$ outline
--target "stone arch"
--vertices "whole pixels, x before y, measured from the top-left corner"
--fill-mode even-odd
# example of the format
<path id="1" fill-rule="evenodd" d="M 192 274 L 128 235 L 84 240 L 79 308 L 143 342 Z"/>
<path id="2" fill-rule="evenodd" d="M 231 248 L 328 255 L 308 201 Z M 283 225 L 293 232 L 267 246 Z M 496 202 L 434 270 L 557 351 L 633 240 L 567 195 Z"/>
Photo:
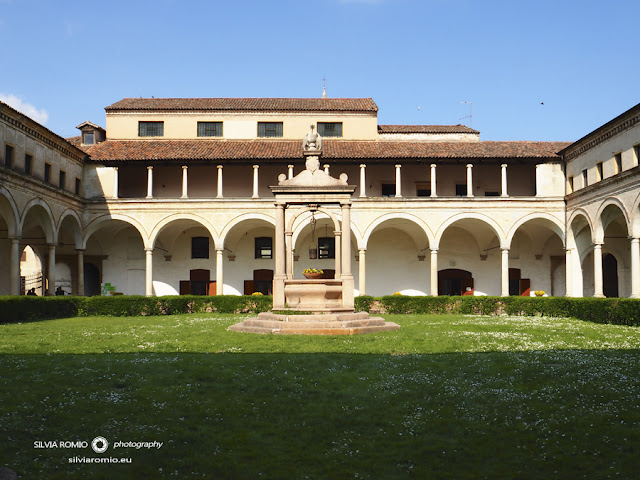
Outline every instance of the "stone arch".
<path id="1" fill-rule="evenodd" d="M 219 237 L 213 236 L 216 248 L 220 249 L 224 248 L 226 238 L 233 229 L 242 223 L 250 220 L 263 221 L 272 225 L 275 227 L 275 219 L 265 214 L 257 213 L 250 213 L 246 214 L 243 214 L 228 222 L 221 231 Z"/>
<path id="2" fill-rule="evenodd" d="M 495 220 L 488 216 L 483 214 L 470 212 L 467 212 L 454 215 L 441 224 L 435 236 L 433 248 L 438 248 L 443 235 L 447 228 L 455 223 L 465 220 L 477 220 L 484 223 L 491 228 L 497 237 L 501 248 L 508 248 L 508 243 L 506 242 L 506 238 L 502 229 L 498 223 Z"/>
<path id="3" fill-rule="evenodd" d="M 605 218 L 607 212 L 611 212 L 614 208 L 622 214 L 627 232 L 627 233 L 631 231 L 630 215 L 625 206 L 619 199 L 612 197 L 608 197 L 599 207 L 596 217 L 595 231 L 594 234 L 596 243 L 600 243 L 604 242 L 604 234 L 606 229 L 612 220 Z"/>
<path id="4" fill-rule="evenodd" d="M 640 193 L 638 195 L 633 203 L 633 207 L 631 212 L 631 216 L 630 220 L 632 225 L 631 234 L 633 237 L 638 238 L 640 237 Z"/>
<path id="5" fill-rule="evenodd" d="M 296 245 L 300 236 L 307 225 L 307 221 L 311 216 L 311 208 L 306 208 L 289 221 L 289 228 L 292 228 L 292 245 Z M 334 229 L 341 229 L 342 216 L 338 213 L 335 214 L 322 208 L 315 210 L 328 216 L 330 221 L 334 223 Z M 359 229 L 351 222 L 350 228 L 352 237 L 356 239 L 356 246 L 361 242 L 361 235 Z"/>
<path id="6" fill-rule="evenodd" d="M 101 227 L 109 221 L 117 220 L 128 224 L 137 230 L 147 248 L 148 242 L 148 237 L 145 229 L 143 225 L 135 219 L 126 215 L 116 214 L 106 214 L 92 220 L 87 226 L 84 232 L 82 244 L 82 249 L 86 248 L 88 239 Z"/>
<path id="7" fill-rule="evenodd" d="M 215 244 L 217 237 L 217 233 L 214 227 L 210 223 L 209 221 L 198 215 L 179 213 L 169 215 L 158 222 L 157 222 L 149 235 L 148 242 L 145 243 L 145 248 L 152 248 L 154 247 L 158 237 L 162 230 L 172 223 L 183 220 L 193 221 L 203 226 L 209 233 Z"/>
<path id="8" fill-rule="evenodd" d="M 532 213 L 524 216 L 517 221 L 511 228 L 506 238 L 507 246 L 510 246 L 516 233 L 520 227 L 530 222 L 540 220 L 542 225 L 547 227 L 559 236 L 564 245 L 566 245 L 565 232 L 565 225 L 557 218 L 547 213 L 541 212 L 539 213 Z"/>
<path id="9" fill-rule="evenodd" d="M 82 223 L 80 218 L 78 214 L 73 210 L 67 209 L 61 215 L 57 225 L 57 231 L 58 241 L 62 240 L 60 239 L 63 227 L 65 224 L 69 224 L 72 231 L 74 241 L 74 245 L 76 249 L 81 249 L 83 241 L 82 228 Z"/>
<path id="10" fill-rule="evenodd" d="M 417 225 L 426 235 L 428 242 L 427 247 L 434 245 L 434 237 L 433 233 L 427 224 L 420 218 L 414 215 L 399 212 L 397 213 L 390 213 L 382 215 L 372 222 L 366 229 L 361 242 L 358 246 L 360 248 L 366 248 L 370 237 L 375 229 L 380 225 L 388 221 L 396 220 L 407 220 Z"/>
<path id="11" fill-rule="evenodd" d="M 19 219 L 19 215 L 15 200 L 9 191 L 4 187 L 0 185 L 0 215 L 4 218 L 8 228 L 8 237 L 15 237 L 18 235 Z"/>
<path id="12" fill-rule="evenodd" d="M 22 234 L 25 228 L 25 223 L 31 212 L 34 211 L 44 232 L 47 243 L 52 244 L 56 242 L 57 236 L 57 232 L 52 211 L 50 207 L 43 199 L 35 198 L 28 202 L 24 207 L 22 216 L 19 223 L 20 234 Z"/>

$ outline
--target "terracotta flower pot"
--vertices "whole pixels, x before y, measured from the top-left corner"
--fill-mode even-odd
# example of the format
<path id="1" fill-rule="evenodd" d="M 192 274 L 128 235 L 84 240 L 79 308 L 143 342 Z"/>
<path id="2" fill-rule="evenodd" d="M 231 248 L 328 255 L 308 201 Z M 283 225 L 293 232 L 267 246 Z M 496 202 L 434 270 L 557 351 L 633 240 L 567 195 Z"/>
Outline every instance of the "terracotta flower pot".
<path id="1" fill-rule="evenodd" d="M 318 279 L 322 277 L 323 273 L 303 273 L 304 277 L 308 279 Z"/>

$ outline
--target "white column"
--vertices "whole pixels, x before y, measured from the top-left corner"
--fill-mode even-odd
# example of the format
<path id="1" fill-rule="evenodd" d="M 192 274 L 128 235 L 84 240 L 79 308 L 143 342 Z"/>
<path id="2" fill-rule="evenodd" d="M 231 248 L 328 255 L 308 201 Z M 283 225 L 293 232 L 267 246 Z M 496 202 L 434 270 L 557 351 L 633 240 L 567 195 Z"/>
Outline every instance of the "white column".
<path id="1" fill-rule="evenodd" d="M 284 281 L 286 277 L 285 268 L 285 213 L 283 204 L 276 204 L 275 247 L 275 268 L 273 286 L 273 307 L 276 309 L 282 309 L 285 305 Z"/>
<path id="2" fill-rule="evenodd" d="M 56 246 L 55 244 L 48 244 L 48 257 L 47 278 L 48 282 L 47 295 L 55 295 L 55 291 L 56 273 L 55 268 L 56 262 L 55 258 L 56 256 L 55 252 Z"/>
<path id="3" fill-rule="evenodd" d="M 502 164 L 501 167 L 501 195 L 502 197 L 506 197 L 508 196 L 507 183 L 507 164 Z"/>
<path id="4" fill-rule="evenodd" d="M 359 197 L 363 198 L 367 196 L 366 193 L 366 173 L 365 175 L 366 164 L 360 164 L 360 190 Z"/>
<path id="5" fill-rule="evenodd" d="M 80 249 L 76 249 L 77 255 L 77 290 L 76 294 L 80 296 L 85 295 L 84 286 L 84 250 Z"/>
<path id="6" fill-rule="evenodd" d="M 324 171 L 328 176 L 329 174 L 329 166 L 330 168 L 329 164 L 325 164 L 324 166 L 323 164 Z"/>
<path id="7" fill-rule="evenodd" d="M 473 184 L 472 171 L 473 165 L 471 164 L 467 164 L 466 166 L 467 188 L 467 197 L 473 197 Z"/>
<path id="8" fill-rule="evenodd" d="M 603 281 L 602 258 L 602 244 L 594 244 L 593 254 L 594 260 L 594 297 L 598 297 L 600 298 L 604 297 L 603 290 Z"/>
<path id="9" fill-rule="evenodd" d="M 341 238 L 342 231 L 334 231 L 335 258 L 335 267 L 334 265 L 335 273 L 335 278 L 340 280 L 341 272 L 341 253 L 342 245 Z"/>
<path id="10" fill-rule="evenodd" d="M 224 280 L 223 275 L 223 257 L 224 249 L 216 249 L 216 295 L 223 295 Z"/>
<path id="11" fill-rule="evenodd" d="M 630 238 L 631 258 L 631 298 L 640 298 L 640 238 Z"/>
<path id="12" fill-rule="evenodd" d="M 294 165 L 288 165 L 288 179 L 292 179 L 293 177 L 294 170 Z"/>
<path id="13" fill-rule="evenodd" d="M 118 167 L 113 167 L 114 175 L 113 195 L 112 198 L 117 199 L 118 197 L 118 191 L 119 187 L 118 182 Z"/>
<path id="14" fill-rule="evenodd" d="M 366 295 L 366 249 L 359 249 L 359 295 Z"/>
<path id="15" fill-rule="evenodd" d="M 188 198 L 188 167 L 186 166 L 182 166 L 182 194 L 181 198 L 185 199 Z"/>
<path id="16" fill-rule="evenodd" d="M 438 248 L 431 248 L 430 267 L 430 292 L 431 296 L 438 296 Z"/>
<path id="17" fill-rule="evenodd" d="M 252 198 L 256 199 L 259 198 L 259 178 L 258 173 L 259 169 L 259 165 L 253 165 L 253 191 Z"/>
<path id="18" fill-rule="evenodd" d="M 223 196 L 223 179 L 222 174 L 223 166 L 221 165 L 217 165 L 218 174 L 217 175 L 217 198 L 222 198 Z"/>
<path id="19" fill-rule="evenodd" d="M 10 295 L 20 295 L 20 265 L 19 244 L 20 238 L 10 238 L 11 245 L 10 258 L 10 266 L 9 270 L 10 280 Z"/>
<path id="20" fill-rule="evenodd" d="M 402 197 L 401 190 L 401 165 L 396 163 L 395 168 L 395 197 Z"/>
<path id="21" fill-rule="evenodd" d="M 293 260 L 292 241 L 292 237 L 293 231 L 285 231 L 285 248 L 286 260 L 285 264 L 287 279 L 293 279 Z"/>
<path id="22" fill-rule="evenodd" d="M 149 297 L 153 295 L 153 248 L 145 248 L 145 295 Z"/>
<path id="23" fill-rule="evenodd" d="M 501 296 L 509 296 L 509 249 L 503 247 L 502 251 L 501 274 Z"/>
<path id="24" fill-rule="evenodd" d="M 573 250 L 568 248 L 565 251 L 565 290 L 566 288 L 565 295 L 567 297 L 571 297 L 573 296 L 572 259 L 572 254 Z"/>
<path id="25" fill-rule="evenodd" d="M 340 277 L 342 281 L 342 293 L 343 297 L 342 302 L 344 308 L 352 308 L 354 305 L 354 285 L 353 276 L 351 270 L 351 239 L 350 204 L 342 204 L 342 249 L 341 253 L 342 261 L 342 271 Z"/>
<path id="26" fill-rule="evenodd" d="M 430 167 L 431 177 L 430 175 L 431 185 L 431 197 L 437 197 L 436 186 L 436 164 L 431 164 Z"/>
<path id="27" fill-rule="evenodd" d="M 147 194 L 146 198 L 149 199 L 153 198 L 153 169 L 152 165 L 147 167 L 148 172 L 147 185 Z"/>

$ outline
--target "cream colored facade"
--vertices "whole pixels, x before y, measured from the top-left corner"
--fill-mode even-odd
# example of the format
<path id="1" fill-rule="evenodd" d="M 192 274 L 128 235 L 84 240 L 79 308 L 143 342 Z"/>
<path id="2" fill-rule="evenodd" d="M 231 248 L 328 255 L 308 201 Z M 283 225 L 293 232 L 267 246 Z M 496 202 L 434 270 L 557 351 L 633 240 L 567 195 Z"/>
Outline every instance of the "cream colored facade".
<path id="1" fill-rule="evenodd" d="M 598 130 L 572 145 L 537 142 L 481 142 L 477 132 L 462 126 L 405 128 L 379 125 L 370 99 L 334 100 L 335 108 L 318 108 L 318 98 L 292 110 L 270 108 L 269 98 L 256 110 L 220 108 L 194 98 L 185 110 L 150 100 L 127 99 L 107 108 L 106 142 L 74 146 L 2 103 L 0 121 L 0 272 L 0 294 L 18 294 L 29 265 L 39 262 L 50 295 L 57 286 L 76 294 L 98 294 L 106 283 L 122 294 L 163 295 L 205 290 L 210 294 L 242 294 L 264 288 L 275 267 L 273 258 L 257 258 L 257 239 L 274 238 L 277 211 L 270 188 L 282 173 L 290 177 L 303 170 L 302 139 L 312 124 L 341 123 L 342 137 L 324 139 L 321 166 L 334 178 L 345 172 L 355 189 L 350 202 L 351 258 L 309 258 L 321 238 L 333 239 L 335 221 L 342 222 L 342 211 L 325 214 L 308 212 L 297 216 L 289 232 L 294 254 L 287 267 L 296 279 L 310 266 L 338 272 L 345 260 L 349 262 L 357 294 L 382 295 L 399 292 L 410 295 L 466 293 L 477 295 L 533 294 L 537 289 L 556 296 L 602 295 L 604 278 L 598 267 L 609 254 L 617 261 L 615 280 L 605 265 L 608 283 L 615 281 L 619 296 L 638 296 L 638 239 L 640 235 L 637 145 L 640 141 L 638 124 L 622 129 L 615 125 L 628 121 L 624 114 L 610 125 L 617 133 L 602 133 L 604 140 L 592 144 Z M 282 122 L 282 137 L 258 138 L 258 122 Z M 198 122 L 222 122 L 221 137 L 198 137 Z M 140 122 L 163 122 L 163 136 L 140 137 Z M 582 190 L 576 177 L 597 175 L 600 161 L 604 178 Z M 32 247 L 38 261 L 19 263 L 25 247 Z M 23 172 L 25 152 L 33 152 L 32 173 Z M 209 249 L 194 251 L 193 238 L 205 239 Z M 5 144 L 12 148 L 14 162 L 7 166 Z M 61 170 L 65 172 L 65 188 L 56 185 Z M 48 183 L 43 180 L 45 163 L 51 164 Z M 616 154 L 621 152 L 622 170 L 616 173 Z M 575 192 L 567 194 L 571 175 Z M 286 211 L 285 224 L 294 213 Z"/>

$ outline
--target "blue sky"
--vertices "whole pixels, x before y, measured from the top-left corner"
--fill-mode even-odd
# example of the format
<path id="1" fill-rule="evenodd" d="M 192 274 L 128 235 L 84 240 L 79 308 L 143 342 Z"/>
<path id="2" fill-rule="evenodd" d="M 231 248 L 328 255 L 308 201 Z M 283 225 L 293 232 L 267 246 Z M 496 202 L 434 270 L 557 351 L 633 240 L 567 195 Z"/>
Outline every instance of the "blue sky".
<path id="1" fill-rule="evenodd" d="M 640 102 L 640 44 L 637 31 L 640 2 L 629 0 L 591 1 L 393 0 L 249 1 L 130 0 L 105 2 L 0 0 L 0 57 L 4 66 L 0 82 L 0 98 L 35 118 L 63 137 L 79 134 L 75 126 L 86 120 L 105 126 L 104 107 L 125 97 L 314 97 L 321 96 L 324 76 L 330 97 L 372 97 L 378 105 L 380 124 L 469 124 L 469 101 L 473 102 L 473 128 L 480 130 L 482 140 L 575 140 Z"/>

